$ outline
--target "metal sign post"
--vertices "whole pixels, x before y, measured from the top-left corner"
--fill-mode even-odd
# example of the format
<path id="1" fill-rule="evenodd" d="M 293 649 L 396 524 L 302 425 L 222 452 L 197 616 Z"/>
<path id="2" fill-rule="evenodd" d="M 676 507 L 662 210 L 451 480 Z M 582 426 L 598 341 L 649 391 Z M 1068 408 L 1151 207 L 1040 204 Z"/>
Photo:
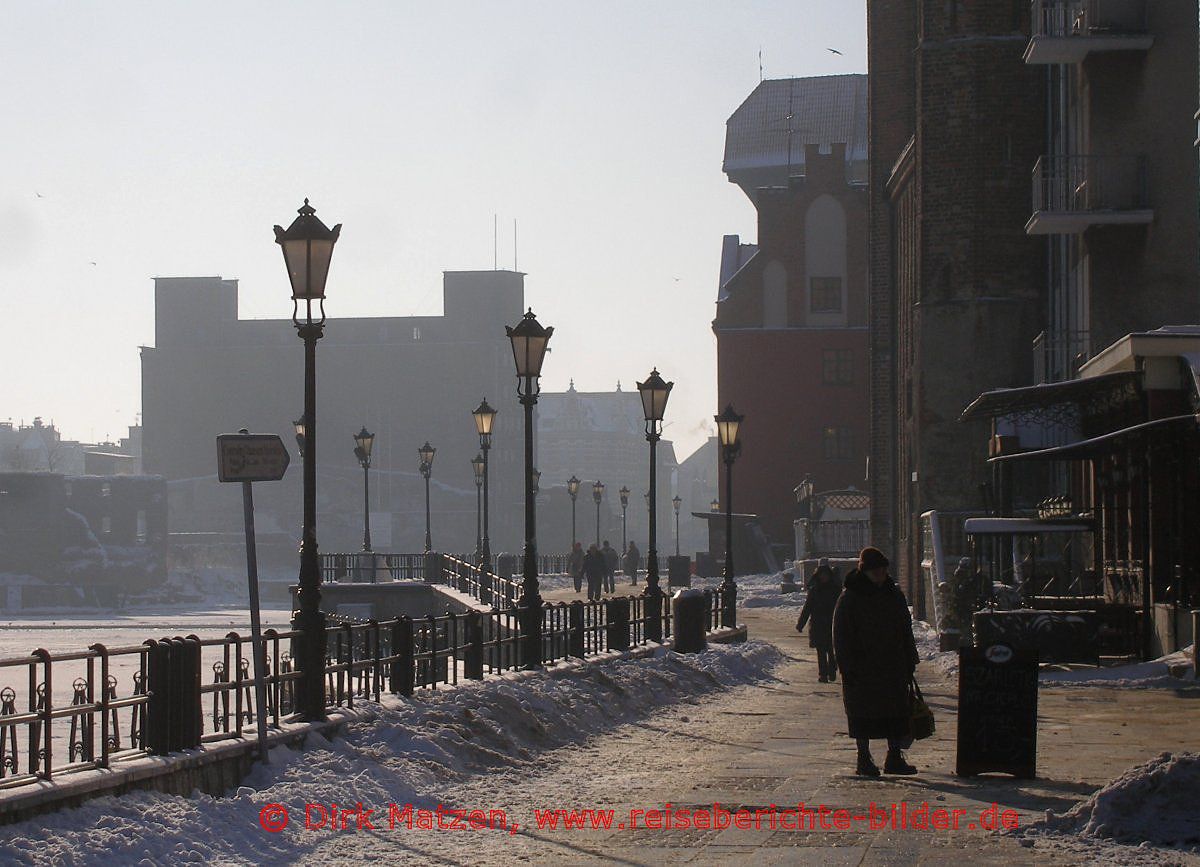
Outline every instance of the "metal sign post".
<path id="1" fill-rule="evenodd" d="M 254 659 L 256 716 L 260 759 L 269 764 L 266 723 L 267 702 L 265 681 L 268 675 L 265 648 L 262 638 L 252 487 L 254 481 L 281 480 L 291 460 L 281 440 L 277 435 L 251 435 L 245 428 L 238 433 L 218 436 L 218 473 L 220 482 L 242 482 L 246 548 L 253 655 Z"/>

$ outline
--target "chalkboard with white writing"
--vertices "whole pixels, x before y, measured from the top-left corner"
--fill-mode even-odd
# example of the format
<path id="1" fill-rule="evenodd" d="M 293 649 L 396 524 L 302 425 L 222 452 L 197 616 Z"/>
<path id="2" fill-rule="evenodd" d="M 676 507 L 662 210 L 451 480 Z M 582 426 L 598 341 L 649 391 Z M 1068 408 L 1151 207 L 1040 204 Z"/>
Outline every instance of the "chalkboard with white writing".
<path id="1" fill-rule="evenodd" d="M 970 647 L 960 649 L 956 773 L 961 777 L 990 772 L 1004 772 L 1019 778 L 1036 777 L 1038 656 L 1034 650 L 1015 650 L 1007 644 L 993 644 L 984 648 Z"/>

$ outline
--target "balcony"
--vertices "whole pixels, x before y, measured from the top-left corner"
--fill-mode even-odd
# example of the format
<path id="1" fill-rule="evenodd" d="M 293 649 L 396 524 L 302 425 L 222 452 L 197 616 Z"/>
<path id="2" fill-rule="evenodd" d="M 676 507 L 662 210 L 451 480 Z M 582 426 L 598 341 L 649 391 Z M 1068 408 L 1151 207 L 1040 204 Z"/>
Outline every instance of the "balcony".
<path id="1" fill-rule="evenodd" d="M 1065 381 L 1077 378 L 1079 367 L 1091 358 L 1090 337 L 1087 331 L 1072 331 L 1068 332 L 1043 332 L 1036 337 L 1033 343 L 1035 383 L 1039 384 Z"/>
<path id="2" fill-rule="evenodd" d="M 1145 225 L 1153 222 L 1154 212 L 1149 206 L 1146 159 L 1141 156 L 1056 155 L 1040 157 L 1033 171 L 1033 213 L 1025 226 L 1028 235 L 1078 234 L 1093 226 L 1112 225 Z"/>
<path id="3" fill-rule="evenodd" d="M 1154 38 L 1147 30 L 1146 0 L 1033 0 L 1031 37 L 1024 55 L 1026 64 L 1074 64 L 1080 62 L 1092 52 L 1147 51 L 1153 44 Z"/>

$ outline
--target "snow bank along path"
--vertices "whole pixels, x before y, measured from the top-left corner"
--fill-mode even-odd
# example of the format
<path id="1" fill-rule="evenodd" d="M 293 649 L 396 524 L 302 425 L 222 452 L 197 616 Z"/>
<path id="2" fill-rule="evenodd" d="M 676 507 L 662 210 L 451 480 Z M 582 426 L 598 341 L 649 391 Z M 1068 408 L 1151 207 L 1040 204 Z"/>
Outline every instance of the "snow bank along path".
<path id="1" fill-rule="evenodd" d="M 307 750 L 272 749 L 270 766 L 257 766 L 241 788 L 222 798 L 195 793 L 189 798 L 146 792 L 106 798 L 7 827 L 0 837 L 0 863 L 70 865 L 96 863 L 198 864 L 202 863 L 269 864 L 295 862 L 330 837 L 328 831 L 303 829 L 306 802 L 386 808 L 391 803 L 434 809 L 439 802 L 452 805 L 455 784 L 481 773 L 507 769 L 535 771 L 542 751 L 581 741 L 666 706 L 737 685 L 766 679 L 783 655 L 772 645 L 752 640 L 742 645 L 716 646 L 699 655 L 679 655 L 662 648 L 653 657 L 561 665 L 536 674 L 516 674 L 439 691 L 424 691 L 410 699 L 388 697 L 366 717 L 350 724 L 344 737 L 330 741 L 311 735 Z M 291 816 L 287 827 L 276 834 L 260 826 L 260 811 L 269 804 L 282 804 Z M 402 844 L 403 834 L 380 837 L 381 854 L 390 839 Z"/>

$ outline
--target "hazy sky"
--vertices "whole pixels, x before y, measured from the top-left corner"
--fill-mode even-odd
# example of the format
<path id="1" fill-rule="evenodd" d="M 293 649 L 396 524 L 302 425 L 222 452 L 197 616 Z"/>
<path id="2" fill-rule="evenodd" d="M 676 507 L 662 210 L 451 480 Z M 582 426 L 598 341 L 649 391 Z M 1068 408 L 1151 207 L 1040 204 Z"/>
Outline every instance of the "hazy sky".
<path id="1" fill-rule="evenodd" d="M 512 220 L 519 220 L 519 268 L 527 272 L 527 301 L 555 333 L 542 387 L 605 390 L 643 378 L 653 364 L 676 384 L 666 416 L 681 458 L 701 443 L 716 409 L 714 311 L 721 235 L 755 236 L 754 209 L 721 172 L 725 120 L 758 82 L 760 49 L 766 78 L 864 71 L 865 3 L 798 0 L 779 2 L 212 2 L 0 2 L 0 111 L 4 132 L 0 170 L 0 289 L 5 324 L 0 381 L 0 420 L 53 419 L 68 438 L 119 437 L 141 408 L 138 346 L 153 344 L 153 276 L 202 275 L 241 279 L 241 316 L 290 317 L 289 289 L 271 225 L 288 223 L 305 195 L 328 223 L 344 223 L 328 285 L 330 318 L 441 313 L 441 271 L 493 267 L 493 213 L 500 215 L 500 267 L 513 266 Z"/>

